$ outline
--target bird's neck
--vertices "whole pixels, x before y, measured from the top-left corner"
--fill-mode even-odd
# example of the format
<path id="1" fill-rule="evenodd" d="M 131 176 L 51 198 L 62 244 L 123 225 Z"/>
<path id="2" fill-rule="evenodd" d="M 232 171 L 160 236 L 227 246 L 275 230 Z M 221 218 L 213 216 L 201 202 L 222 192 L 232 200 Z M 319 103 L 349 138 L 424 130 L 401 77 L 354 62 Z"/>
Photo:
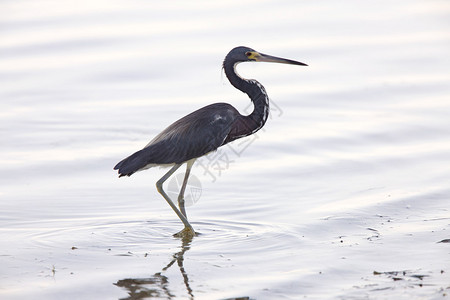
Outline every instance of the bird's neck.
<path id="1" fill-rule="evenodd" d="M 236 88 L 247 94 L 251 100 L 254 106 L 254 108 L 251 114 L 247 116 L 242 116 L 242 120 L 245 124 L 246 129 L 242 136 L 250 135 L 254 133 L 263 127 L 268 117 L 269 111 L 269 99 L 264 87 L 256 80 L 251 80 L 245 79 L 239 76 L 235 70 L 237 63 L 233 65 L 229 64 L 225 64 L 224 70 L 227 77 L 232 85 Z"/>

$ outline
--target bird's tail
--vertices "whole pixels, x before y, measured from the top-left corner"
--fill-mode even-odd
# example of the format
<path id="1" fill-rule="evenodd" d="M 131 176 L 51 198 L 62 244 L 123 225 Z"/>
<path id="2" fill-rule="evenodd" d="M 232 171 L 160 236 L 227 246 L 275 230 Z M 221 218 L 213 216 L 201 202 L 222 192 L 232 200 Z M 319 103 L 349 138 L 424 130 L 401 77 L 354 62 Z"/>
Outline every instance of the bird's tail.
<path id="1" fill-rule="evenodd" d="M 126 176 L 131 176 L 132 174 L 145 167 L 149 164 L 148 159 L 148 154 L 144 153 L 143 149 L 135 153 L 119 162 L 114 168 L 114 170 L 118 170 L 119 176 L 119 177 Z"/>

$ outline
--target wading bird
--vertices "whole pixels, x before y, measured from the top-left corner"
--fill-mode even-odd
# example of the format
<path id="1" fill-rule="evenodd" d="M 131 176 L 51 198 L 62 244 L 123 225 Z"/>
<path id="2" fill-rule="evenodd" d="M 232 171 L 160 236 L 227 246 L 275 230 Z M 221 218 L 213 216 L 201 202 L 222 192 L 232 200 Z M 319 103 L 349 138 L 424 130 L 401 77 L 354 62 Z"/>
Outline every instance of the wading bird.
<path id="1" fill-rule="evenodd" d="M 257 80 L 241 78 L 236 71 L 236 67 L 239 63 L 248 61 L 281 63 L 288 64 L 306 66 L 306 64 L 296 61 L 272 56 L 260 53 L 250 48 L 241 46 L 233 49 L 227 54 L 223 63 L 223 68 L 227 77 L 232 85 L 239 90 L 247 94 L 253 103 L 254 109 L 252 113 L 246 116 L 242 115 L 232 106 L 226 103 L 217 103 L 206 106 L 195 111 L 176 121 L 160 133 L 143 148 L 118 163 L 113 169 L 119 172 L 119 177 L 129 176 L 138 171 L 157 166 L 167 166 L 172 168 L 156 183 L 157 190 L 165 199 L 181 220 L 185 227 L 178 235 L 191 235 L 195 234 L 194 230 L 187 218 L 184 201 L 184 194 L 191 169 L 196 159 L 207 154 L 228 143 L 240 138 L 253 134 L 263 127 L 268 117 L 269 111 L 269 99 L 264 87 Z M 178 198 L 179 210 L 163 189 L 163 184 L 183 163 L 187 164 L 184 180 Z"/>

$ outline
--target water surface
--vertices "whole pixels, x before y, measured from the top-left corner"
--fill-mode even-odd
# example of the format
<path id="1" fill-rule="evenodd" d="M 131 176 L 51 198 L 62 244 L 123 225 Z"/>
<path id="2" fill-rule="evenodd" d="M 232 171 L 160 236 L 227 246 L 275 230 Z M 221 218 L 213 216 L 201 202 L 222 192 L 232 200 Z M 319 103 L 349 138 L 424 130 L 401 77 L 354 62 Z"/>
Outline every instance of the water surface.
<path id="1" fill-rule="evenodd" d="M 45 299 L 224 299 L 240 297 L 255 299 L 442 299 L 449 295 L 450 169 L 450 31 L 450 7 L 446 1 L 276 1 L 159 2 L 149 1 L 5 1 L 0 4 L 0 128 L 2 137 L 0 166 L 0 294 L 2 299 L 40 298 Z M 148 141 L 173 121 L 194 110 L 214 102 L 227 101 L 244 113 L 251 111 L 247 97 L 230 86 L 220 67 L 226 53 L 238 44 L 249 46 L 262 52 L 306 62 L 310 67 L 264 64 L 241 64 L 238 70 L 243 77 L 259 79 L 272 99 L 271 114 L 265 128 L 249 139 L 236 141 L 194 165 L 193 174 L 200 184 L 192 182 L 188 192 L 194 199 L 188 209 L 188 216 L 199 235 L 189 242 L 171 236 L 183 227 L 153 185 L 165 172 L 156 168 L 120 180 L 111 168 L 121 159 L 146 145 Z"/>

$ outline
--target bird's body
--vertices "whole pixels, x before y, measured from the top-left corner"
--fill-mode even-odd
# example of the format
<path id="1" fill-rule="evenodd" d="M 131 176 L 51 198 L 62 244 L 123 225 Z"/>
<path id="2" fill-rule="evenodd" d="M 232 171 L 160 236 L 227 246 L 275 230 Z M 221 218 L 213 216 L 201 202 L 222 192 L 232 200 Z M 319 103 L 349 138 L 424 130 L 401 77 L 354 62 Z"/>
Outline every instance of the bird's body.
<path id="1" fill-rule="evenodd" d="M 301 65 L 305 64 L 290 60 L 282 59 L 262 54 L 246 47 L 237 47 L 230 51 L 224 61 L 223 66 L 226 75 L 234 87 L 248 94 L 254 105 L 254 111 L 248 116 L 241 115 L 232 105 L 225 103 L 217 103 L 206 106 L 191 113 L 173 123 L 159 134 L 142 149 L 121 161 L 113 168 L 119 171 L 119 176 L 129 176 L 138 171 L 155 166 L 172 166 L 171 170 L 157 182 L 157 188 L 183 222 L 187 231 L 193 233 L 193 229 L 187 220 L 184 205 L 184 191 L 191 168 L 196 159 L 209 153 L 226 144 L 239 138 L 253 134 L 265 124 L 269 111 L 269 99 L 264 88 L 259 82 L 242 78 L 237 74 L 235 69 L 237 64 L 244 61 L 266 61 Z M 164 181 L 174 173 L 183 163 L 187 163 L 187 171 L 178 200 L 181 213 L 176 207 L 161 187 Z"/>
<path id="2" fill-rule="evenodd" d="M 135 172 L 156 165 L 170 165 L 183 163 L 189 160 L 203 156 L 212 151 L 225 144 L 230 131 L 229 124 L 233 124 L 239 116 L 237 110 L 227 103 L 215 103 L 202 108 L 187 115 L 172 124 L 160 133 L 141 150 L 137 152 L 118 163 L 116 167 L 119 171 L 121 176 L 129 176 Z"/>

